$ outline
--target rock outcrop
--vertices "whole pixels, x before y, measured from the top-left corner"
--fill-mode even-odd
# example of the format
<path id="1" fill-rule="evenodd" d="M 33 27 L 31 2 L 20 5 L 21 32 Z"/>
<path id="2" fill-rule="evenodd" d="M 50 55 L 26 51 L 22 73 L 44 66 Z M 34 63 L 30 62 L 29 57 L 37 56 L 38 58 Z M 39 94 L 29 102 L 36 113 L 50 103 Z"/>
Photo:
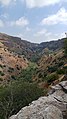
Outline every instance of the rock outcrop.
<path id="1" fill-rule="evenodd" d="M 41 97 L 37 100 L 32 102 L 30 105 L 23 108 L 15 115 L 14 114 L 11 118 L 10 116 L 10 119 L 67 119 L 67 91 L 66 93 L 67 89 L 67 81 L 65 81 L 61 82 L 61 83 L 57 85 L 52 87 L 51 94 L 49 96 L 45 97 L 46 96 L 42 97 Z"/>

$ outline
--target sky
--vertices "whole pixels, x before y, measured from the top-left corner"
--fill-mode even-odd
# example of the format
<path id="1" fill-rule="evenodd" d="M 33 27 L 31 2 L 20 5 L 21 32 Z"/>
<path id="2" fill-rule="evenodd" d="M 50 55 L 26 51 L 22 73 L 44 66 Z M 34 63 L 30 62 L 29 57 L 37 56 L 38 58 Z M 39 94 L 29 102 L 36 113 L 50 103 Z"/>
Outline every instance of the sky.
<path id="1" fill-rule="evenodd" d="M 44 42 L 48 41 L 55 40 L 65 37 L 65 32 L 67 32 L 67 0 L 0 0 L 0 32 L 3 33 L 9 34 L 9 35 L 21 37 L 22 39 L 27 40 L 31 42 L 37 43 Z"/>

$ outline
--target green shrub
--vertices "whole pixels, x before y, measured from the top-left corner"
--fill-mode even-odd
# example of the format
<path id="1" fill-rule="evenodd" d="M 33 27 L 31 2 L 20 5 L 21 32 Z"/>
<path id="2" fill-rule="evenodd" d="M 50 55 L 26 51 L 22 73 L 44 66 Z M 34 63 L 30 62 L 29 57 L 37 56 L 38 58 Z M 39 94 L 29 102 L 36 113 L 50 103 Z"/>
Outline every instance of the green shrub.
<path id="1" fill-rule="evenodd" d="M 50 66 L 48 67 L 48 71 L 51 72 L 51 73 L 56 71 L 57 70 L 57 66 L 56 65 L 54 66 Z"/>
<path id="2" fill-rule="evenodd" d="M 8 72 L 12 73 L 14 70 L 14 68 L 10 67 L 9 66 Z"/>
<path id="3" fill-rule="evenodd" d="M 42 73 L 39 73 L 38 76 L 38 78 L 42 78 L 43 77 Z"/>
<path id="4" fill-rule="evenodd" d="M 41 96 L 43 95 L 43 90 L 40 88 L 38 88 L 37 84 L 33 84 L 32 82 L 32 84 L 27 82 L 16 81 L 10 85 L 6 87 L 0 87 L 0 119 L 8 119 L 11 115 L 15 114 L 23 107 L 27 105 L 32 102 L 32 101 L 37 99 Z"/>
<path id="5" fill-rule="evenodd" d="M 11 75 L 11 78 L 15 80 L 16 80 L 16 77 L 13 75 Z"/>
<path id="6" fill-rule="evenodd" d="M 63 62 L 59 62 L 58 65 L 59 67 L 63 65 L 65 63 Z"/>
<path id="7" fill-rule="evenodd" d="M 64 50 L 66 57 L 67 55 L 67 38 L 65 38 L 64 41 Z"/>
<path id="8" fill-rule="evenodd" d="M 0 72 L 0 76 L 4 76 L 5 75 L 1 70 Z"/>
<path id="9" fill-rule="evenodd" d="M 0 67 L 3 68 L 3 67 L 0 63 Z"/>
<path id="10" fill-rule="evenodd" d="M 64 66 L 63 68 L 65 72 L 66 75 L 67 73 L 67 66 Z"/>
<path id="11" fill-rule="evenodd" d="M 22 81 L 26 82 L 24 81 L 29 82 L 31 83 L 32 82 L 32 78 L 33 76 L 36 72 L 36 66 L 34 65 L 35 66 L 31 65 L 29 67 L 23 70 L 22 71 L 18 78 L 16 79 L 20 80 L 24 80 Z"/>
<path id="12" fill-rule="evenodd" d="M 65 69 L 67 69 L 67 66 L 62 67 Z"/>
<path id="13" fill-rule="evenodd" d="M 67 66 L 65 66 L 61 69 L 59 69 L 57 70 L 57 74 L 67 74 Z"/>
<path id="14" fill-rule="evenodd" d="M 1 79 L 0 77 L 0 81 L 3 81 L 2 77 Z"/>
<path id="15" fill-rule="evenodd" d="M 65 74 L 65 73 L 64 69 L 58 69 L 57 72 L 57 74 Z"/>
<path id="16" fill-rule="evenodd" d="M 54 73 L 55 74 L 51 74 L 47 76 L 46 75 L 46 80 L 48 84 L 51 84 L 54 80 L 58 79 L 58 74 Z"/>

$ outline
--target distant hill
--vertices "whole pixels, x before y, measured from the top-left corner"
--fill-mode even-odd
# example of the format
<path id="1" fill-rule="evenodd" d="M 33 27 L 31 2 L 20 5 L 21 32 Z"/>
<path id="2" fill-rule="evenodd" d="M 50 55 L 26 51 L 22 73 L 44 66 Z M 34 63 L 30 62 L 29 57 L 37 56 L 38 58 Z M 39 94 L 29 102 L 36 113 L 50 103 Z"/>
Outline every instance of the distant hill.
<path id="1" fill-rule="evenodd" d="M 38 44 L 31 43 L 27 41 L 23 40 L 21 40 L 21 38 L 11 36 L 4 34 L 0 33 L 0 42 L 1 42 L 7 47 L 9 51 L 13 52 L 19 55 L 23 55 L 27 58 L 30 59 L 28 58 L 32 58 L 31 57 L 34 53 L 36 50 Z"/>
<path id="2" fill-rule="evenodd" d="M 22 38 L 10 36 L 2 33 L 0 33 L 0 42 L 1 42 L 7 47 L 9 51 L 13 52 L 19 55 L 23 55 L 28 59 L 32 61 L 37 61 L 37 59 L 39 59 L 42 55 L 43 53 L 44 55 L 45 51 L 44 49 L 47 48 L 51 51 L 55 51 L 61 49 L 63 46 L 64 39 L 58 40 L 57 41 L 43 42 L 39 44 L 35 43 L 33 43 L 20 39 Z"/>

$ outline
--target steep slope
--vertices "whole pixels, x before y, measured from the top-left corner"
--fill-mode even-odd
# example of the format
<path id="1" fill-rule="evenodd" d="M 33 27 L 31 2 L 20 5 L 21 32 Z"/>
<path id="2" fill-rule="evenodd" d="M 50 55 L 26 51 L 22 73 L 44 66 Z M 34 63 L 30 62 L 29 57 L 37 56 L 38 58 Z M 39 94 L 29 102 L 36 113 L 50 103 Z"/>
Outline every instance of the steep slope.
<path id="1" fill-rule="evenodd" d="M 9 81 L 11 79 L 15 79 L 15 75 L 16 77 L 21 71 L 21 69 L 25 69 L 28 65 L 28 63 L 27 59 L 21 56 L 15 55 L 17 54 L 12 53 L 9 51 L 8 50 L 6 46 L 3 46 L 5 45 L 0 42 L 0 83 L 5 83 L 6 81 L 6 84 L 8 80 Z"/>
<path id="2" fill-rule="evenodd" d="M 51 73 L 55 73 L 58 67 L 60 66 L 60 68 L 66 64 L 67 60 L 65 60 L 63 51 L 61 50 L 63 46 L 64 39 L 59 40 L 57 41 L 53 41 L 41 43 L 39 44 L 31 43 L 27 41 L 21 40 L 21 38 L 15 37 L 0 33 L 0 66 L 1 64 L 0 69 L 1 80 L 3 79 L 7 79 L 11 78 L 11 79 L 15 78 L 14 75 L 19 73 L 19 69 L 21 72 L 21 69 L 27 66 L 28 62 L 26 59 L 27 58 L 29 60 L 34 61 L 38 61 L 38 65 L 39 65 L 37 70 L 36 71 L 36 76 L 33 77 L 33 81 L 37 80 L 39 81 L 40 79 L 42 83 L 42 79 L 43 81 L 45 77 Z M 6 75 L 5 76 L 3 72 L 5 72 Z M 40 59 L 39 61 L 37 60 Z M 5 67 L 7 66 L 8 68 Z M 8 76 L 9 75 L 11 76 Z"/>
<path id="3" fill-rule="evenodd" d="M 62 80 L 67 79 L 67 74 L 66 76 L 67 72 L 67 58 L 64 54 L 64 51 L 62 50 L 57 51 L 59 52 L 52 53 L 52 54 L 48 56 L 49 55 L 43 55 L 39 61 L 38 62 L 38 67 L 37 67 L 35 76 L 33 76 L 33 81 L 35 81 L 39 83 L 39 86 L 43 87 L 44 89 L 45 87 L 48 88 L 48 86 L 53 84 L 53 85 L 58 83 Z"/>
<path id="4" fill-rule="evenodd" d="M 48 53 L 53 51 L 61 49 L 63 46 L 64 39 L 63 39 L 56 41 L 44 42 L 39 44 L 33 43 L 27 42 L 29 41 L 21 40 L 21 38 L 11 36 L 1 33 L 0 34 L 0 42 L 1 42 L 6 46 L 7 46 L 9 51 L 13 52 L 20 55 L 23 55 L 27 58 L 32 61 L 37 61 L 37 59 L 39 59 L 42 55 L 43 54 L 45 53 L 45 48 L 48 48 L 49 52 Z"/>
<path id="5" fill-rule="evenodd" d="M 0 33 L 0 42 L 1 42 L 7 47 L 9 51 L 13 52 L 19 55 L 24 55 L 26 58 L 31 59 L 32 56 L 35 55 L 35 50 L 38 45 L 38 44 L 31 43 L 27 41 L 23 40 L 21 40 L 21 38 L 11 36 L 4 34 Z"/>

